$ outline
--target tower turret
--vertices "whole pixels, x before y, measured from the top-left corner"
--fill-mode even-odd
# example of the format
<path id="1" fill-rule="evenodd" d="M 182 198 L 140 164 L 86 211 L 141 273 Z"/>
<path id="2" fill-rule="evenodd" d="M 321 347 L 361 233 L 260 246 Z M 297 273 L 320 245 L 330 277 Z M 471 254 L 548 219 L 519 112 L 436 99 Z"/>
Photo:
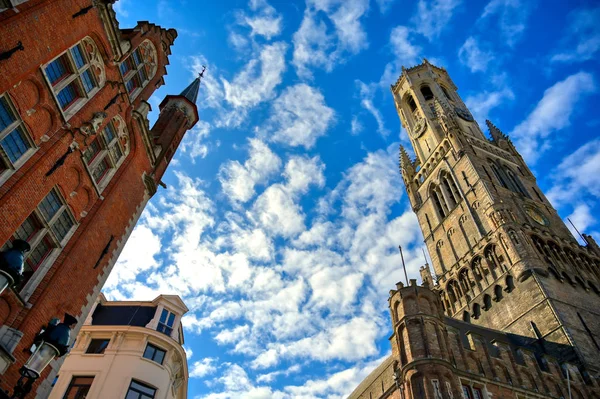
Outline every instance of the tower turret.
<path id="1" fill-rule="evenodd" d="M 151 130 L 151 136 L 154 141 L 154 145 L 158 147 L 160 151 L 155 164 L 154 174 L 159 180 L 183 138 L 184 134 L 194 126 L 199 119 L 197 107 L 196 103 L 199 91 L 201 81 L 204 71 L 193 81 L 178 95 L 167 95 L 159 105 L 160 113 L 158 119 Z"/>

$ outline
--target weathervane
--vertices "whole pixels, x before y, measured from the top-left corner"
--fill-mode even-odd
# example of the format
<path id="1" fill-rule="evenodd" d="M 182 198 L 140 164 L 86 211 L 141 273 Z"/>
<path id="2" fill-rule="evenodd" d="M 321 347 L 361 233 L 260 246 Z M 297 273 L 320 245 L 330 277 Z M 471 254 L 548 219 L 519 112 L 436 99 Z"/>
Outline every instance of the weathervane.
<path id="1" fill-rule="evenodd" d="M 204 76 L 204 73 L 206 69 L 206 66 L 204 65 L 202 65 L 203 70 L 202 68 L 202 70 L 198 75 L 198 76 L 201 80 Z"/>

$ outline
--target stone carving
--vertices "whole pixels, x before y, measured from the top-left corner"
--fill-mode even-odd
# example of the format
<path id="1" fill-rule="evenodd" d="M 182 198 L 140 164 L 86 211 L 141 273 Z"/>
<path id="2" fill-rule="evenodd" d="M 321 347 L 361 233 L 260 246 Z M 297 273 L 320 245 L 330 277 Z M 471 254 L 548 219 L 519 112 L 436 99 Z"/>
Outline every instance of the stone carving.
<path id="1" fill-rule="evenodd" d="M 87 136 L 97 133 L 99 128 L 102 124 L 107 115 L 105 112 L 97 112 L 93 114 L 91 121 L 85 123 L 80 127 L 80 131 Z"/>
<path id="2" fill-rule="evenodd" d="M 144 62 L 148 67 L 147 72 L 148 80 L 152 80 L 155 75 L 157 71 L 157 52 L 156 48 L 152 42 L 148 38 L 140 44 L 139 48 Z"/>
<path id="3" fill-rule="evenodd" d="M 90 69 L 94 74 L 99 88 L 103 87 L 106 81 L 106 76 L 104 62 L 101 54 L 98 49 L 98 48 L 93 39 L 88 36 L 84 38 L 81 42 L 90 64 Z"/>
<path id="4" fill-rule="evenodd" d="M 118 137 L 123 148 L 123 152 L 125 156 L 129 153 L 130 138 L 125 121 L 123 119 L 120 115 L 116 115 L 113 119 L 113 124 L 117 133 L 117 137 Z"/>

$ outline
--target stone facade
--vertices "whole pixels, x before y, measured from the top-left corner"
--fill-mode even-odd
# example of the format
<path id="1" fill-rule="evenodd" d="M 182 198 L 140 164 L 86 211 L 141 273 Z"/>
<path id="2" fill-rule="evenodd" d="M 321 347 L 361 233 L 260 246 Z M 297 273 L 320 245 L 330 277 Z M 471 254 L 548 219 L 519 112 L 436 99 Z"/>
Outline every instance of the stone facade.
<path id="1" fill-rule="evenodd" d="M 460 398 L 463 385 L 473 384 L 466 394 L 487 397 L 566 397 L 566 369 L 570 370 L 572 397 L 590 398 L 597 394 L 600 367 L 600 249 L 592 237 L 583 235 L 587 245 L 580 246 L 538 186 L 535 177 L 508 137 L 488 120 L 491 139 L 487 138 L 457 93 L 457 89 L 446 71 L 425 61 L 421 65 L 405 70 L 391 89 L 400 119 L 408 134 L 416 157 L 413 161 L 404 148 L 400 149 L 401 172 L 412 207 L 417 215 L 432 262 L 434 275 L 428 265 L 421 268 L 421 278 L 427 287 L 399 288 L 391 293 L 390 301 L 394 331 L 392 338 L 392 374 L 397 376 L 397 390 L 391 385 L 371 397 L 436 398 Z M 427 301 L 408 312 L 415 321 L 406 325 L 407 312 L 395 309 L 409 292 Z M 435 397 L 433 385 L 436 378 L 441 393 Z M 357 390 L 351 397 L 363 398 L 366 391 Z M 419 351 L 418 362 L 411 354 Z"/>
<path id="2" fill-rule="evenodd" d="M 26 281 L 16 289 L 5 291 L 0 298 L 0 389 L 9 389 L 16 383 L 19 368 L 29 356 L 34 336 L 54 317 L 61 317 L 65 311 L 77 316 L 83 322 L 146 204 L 162 183 L 161 178 L 183 136 L 198 120 L 195 99 L 199 80 L 186 89 L 192 96 L 168 96 L 160 106 L 161 114 L 153 129 L 146 118 L 151 106 L 147 101 L 156 89 L 164 84 L 168 60 L 177 32 L 142 21 L 131 29 L 120 29 L 112 7 L 115 0 L 7 0 L 13 7 L 0 9 L 0 34 L 1 40 L 0 79 L 0 245 L 7 247 L 14 238 L 26 238 L 33 247 L 26 262 Z M 47 376 L 53 378 L 61 364 L 60 360 L 52 363 L 37 383 L 38 397 L 46 397 L 50 386 Z"/>

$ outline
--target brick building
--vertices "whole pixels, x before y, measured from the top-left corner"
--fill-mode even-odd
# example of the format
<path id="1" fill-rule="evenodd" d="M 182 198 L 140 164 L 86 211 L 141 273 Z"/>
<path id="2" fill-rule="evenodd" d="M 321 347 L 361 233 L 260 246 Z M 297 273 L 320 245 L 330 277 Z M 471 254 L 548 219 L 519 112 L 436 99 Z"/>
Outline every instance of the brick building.
<path id="1" fill-rule="evenodd" d="M 7 247 L 14 238 L 26 239 L 33 247 L 26 260 L 24 282 L 15 289 L 5 291 L 0 298 L 0 389 L 9 389 L 16 383 L 19 368 L 29 356 L 33 338 L 50 319 L 67 312 L 77 316 L 83 322 L 147 202 L 162 184 L 161 178 L 183 136 L 198 120 L 196 100 L 200 84 L 200 76 L 178 95 L 168 95 L 160 105 L 160 115 L 152 128 L 148 123 L 149 98 L 164 82 L 168 60 L 177 32 L 143 21 L 131 29 L 120 29 L 112 6 L 115 0 L 1 0 L 0 5 L 0 246 Z M 60 361 L 54 361 L 35 386 L 38 397 L 46 397 Z"/>
<path id="2" fill-rule="evenodd" d="M 389 302 L 393 327 L 391 356 L 356 389 L 350 398 L 419 398 L 444 399 L 464 397 L 468 399 L 495 398 L 600 398 L 600 249 L 592 237 L 583 234 L 586 246 L 579 245 L 538 186 L 535 177 L 508 137 L 488 120 L 491 139 L 487 138 L 464 104 L 446 70 L 432 65 L 426 60 L 420 65 L 405 70 L 391 89 L 400 119 L 408 133 L 416 158 L 412 160 L 404 148 L 400 149 L 401 172 L 413 210 L 417 215 L 432 262 L 435 279 L 428 264 L 420 269 L 424 287 L 398 285 L 390 294 Z"/>

